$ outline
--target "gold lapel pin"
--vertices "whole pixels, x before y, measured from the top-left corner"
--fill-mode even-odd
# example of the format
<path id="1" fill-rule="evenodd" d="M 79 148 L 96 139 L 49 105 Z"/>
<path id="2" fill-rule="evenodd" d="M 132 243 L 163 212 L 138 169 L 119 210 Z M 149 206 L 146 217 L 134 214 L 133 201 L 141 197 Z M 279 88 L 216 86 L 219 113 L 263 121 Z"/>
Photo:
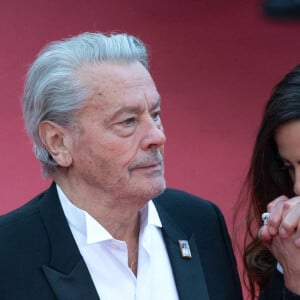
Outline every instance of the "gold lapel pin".
<path id="1" fill-rule="evenodd" d="M 179 247 L 181 255 L 181 257 L 187 259 L 191 259 L 192 257 L 190 248 L 189 244 L 187 240 L 178 240 Z"/>

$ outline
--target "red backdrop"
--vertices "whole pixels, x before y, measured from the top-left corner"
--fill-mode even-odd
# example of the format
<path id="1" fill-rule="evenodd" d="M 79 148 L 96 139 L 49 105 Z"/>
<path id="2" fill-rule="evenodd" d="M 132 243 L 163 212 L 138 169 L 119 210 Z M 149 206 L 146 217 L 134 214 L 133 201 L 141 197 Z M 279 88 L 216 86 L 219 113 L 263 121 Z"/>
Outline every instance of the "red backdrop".
<path id="1" fill-rule="evenodd" d="M 0 154 L 2 158 L 0 213 L 4 213 L 21 205 L 50 184 L 42 178 L 40 166 L 32 154 L 31 145 L 26 135 L 21 114 L 20 101 L 26 69 L 42 46 L 50 41 L 87 31 L 124 31 L 138 36 L 149 46 L 151 55 L 151 70 L 163 99 L 163 122 L 167 134 L 166 157 L 167 182 L 169 186 L 185 190 L 214 201 L 223 211 L 230 230 L 232 223 L 232 209 L 248 166 L 251 150 L 263 107 L 273 86 L 286 72 L 300 61 L 300 24 L 296 22 L 280 22 L 269 20 L 261 15 L 261 1 L 233 0 L 229 1 L 193 0 L 112 0 L 108 1 L 90 0 L 5 0 L 0 2 L 0 31 L 1 41 L 0 54 L 1 102 L 0 135 L 2 143 Z"/>

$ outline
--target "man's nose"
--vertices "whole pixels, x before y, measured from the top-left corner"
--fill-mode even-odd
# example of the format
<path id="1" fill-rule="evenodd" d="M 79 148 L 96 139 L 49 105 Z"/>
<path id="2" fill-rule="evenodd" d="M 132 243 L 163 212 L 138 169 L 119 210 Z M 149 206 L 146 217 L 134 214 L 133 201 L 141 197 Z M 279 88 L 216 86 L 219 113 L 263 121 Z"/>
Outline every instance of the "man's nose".
<path id="1" fill-rule="evenodd" d="M 153 146 L 160 147 L 164 145 L 166 141 L 166 137 L 164 133 L 163 127 L 161 123 L 162 122 L 156 123 L 156 121 L 151 118 L 147 123 L 145 126 L 145 131 L 144 136 L 142 142 L 142 148 L 144 149 L 148 149 L 148 148 Z"/>

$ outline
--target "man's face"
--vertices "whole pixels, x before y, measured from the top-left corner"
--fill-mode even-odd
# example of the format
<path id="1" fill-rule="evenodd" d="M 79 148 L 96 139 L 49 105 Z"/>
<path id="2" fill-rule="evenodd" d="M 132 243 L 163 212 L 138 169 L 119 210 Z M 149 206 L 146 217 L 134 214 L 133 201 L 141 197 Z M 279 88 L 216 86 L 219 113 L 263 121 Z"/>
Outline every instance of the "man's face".
<path id="1" fill-rule="evenodd" d="M 163 191 L 165 187 L 163 159 L 163 147 L 166 140 L 160 118 L 160 98 L 150 74 L 139 62 L 129 64 L 125 63 L 85 66 L 80 72 L 80 77 L 93 88 L 94 94 L 87 102 L 83 109 L 78 113 L 78 132 L 74 137 L 74 142 L 71 150 L 72 162 L 70 172 L 77 183 L 105 194 L 116 200 L 121 200 L 126 203 L 139 198 L 143 201 L 154 197 Z"/>

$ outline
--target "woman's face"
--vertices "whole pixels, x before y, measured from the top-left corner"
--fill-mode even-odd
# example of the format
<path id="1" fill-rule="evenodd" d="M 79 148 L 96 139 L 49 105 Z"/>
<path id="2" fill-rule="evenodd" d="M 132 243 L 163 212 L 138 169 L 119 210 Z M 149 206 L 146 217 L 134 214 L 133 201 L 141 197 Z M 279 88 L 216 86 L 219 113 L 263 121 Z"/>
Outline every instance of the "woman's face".
<path id="1" fill-rule="evenodd" d="M 296 195 L 300 195 L 300 119 L 295 121 L 291 121 L 282 125 L 276 130 L 275 135 L 275 141 L 277 145 L 278 151 L 284 165 L 288 171 L 293 181 L 294 185 L 294 192 Z"/>

